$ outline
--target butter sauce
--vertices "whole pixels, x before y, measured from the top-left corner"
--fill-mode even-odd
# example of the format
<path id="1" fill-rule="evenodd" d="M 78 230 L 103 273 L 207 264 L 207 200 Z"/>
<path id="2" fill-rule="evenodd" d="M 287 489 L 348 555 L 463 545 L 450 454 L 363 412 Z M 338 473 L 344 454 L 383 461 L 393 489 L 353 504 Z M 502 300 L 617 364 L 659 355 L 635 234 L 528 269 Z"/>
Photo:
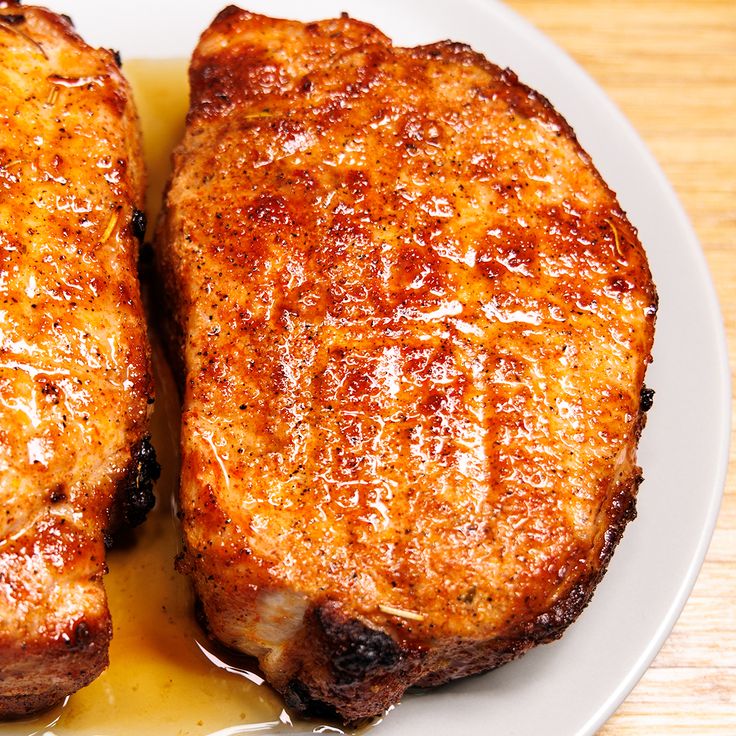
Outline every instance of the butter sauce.
<path id="1" fill-rule="evenodd" d="M 156 488 L 158 503 L 145 524 L 135 532 L 126 548 L 113 549 L 107 557 L 110 571 L 105 580 L 114 628 L 109 667 L 97 680 L 68 699 L 63 705 L 32 720 L 0 724 L 0 736 L 200 736 L 288 730 L 291 721 L 278 696 L 253 672 L 254 660 L 219 651 L 212 646 L 194 620 L 192 596 L 186 579 L 174 571 L 174 559 L 179 547 L 171 497 L 176 488 L 178 465 L 178 400 L 175 386 L 158 346 L 154 344 L 157 384 L 157 399 L 152 428 L 153 440 L 163 472 Z M 148 209 L 150 234 L 168 173 L 170 152 L 180 136 L 187 106 L 186 62 L 182 60 L 134 60 L 124 63 L 124 71 L 133 86 L 142 123 L 149 174 Z"/>

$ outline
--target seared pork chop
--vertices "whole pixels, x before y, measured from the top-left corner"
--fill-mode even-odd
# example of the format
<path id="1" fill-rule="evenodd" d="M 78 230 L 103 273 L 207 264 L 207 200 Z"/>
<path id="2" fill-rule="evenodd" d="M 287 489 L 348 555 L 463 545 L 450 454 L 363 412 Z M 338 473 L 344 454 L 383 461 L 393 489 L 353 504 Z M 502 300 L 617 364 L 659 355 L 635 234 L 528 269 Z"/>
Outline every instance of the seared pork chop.
<path id="1" fill-rule="evenodd" d="M 184 547 L 178 566 L 192 578 L 210 632 L 229 647 L 256 655 L 270 682 L 299 710 L 336 712 L 347 721 L 380 713 L 412 685 L 428 686 L 497 667 L 537 644 L 557 638 L 585 607 L 633 511 L 641 474 L 634 457 L 644 416 L 640 394 L 653 340 L 656 294 L 637 234 L 568 126 L 545 99 L 464 45 L 449 42 L 399 49 L 374 27 L 346 17 L 308 24 L 272 19 L 229 7 L 205 31 L 190 63 L 191 105 L 158 232 L 157 257 L 165 285 L 171 346 L 183 386 L 181 505 Z"/>
<path id="2" fill-rule="evenodd" d="M 0 5 L 0 438 L 0 718 L 24 715 L 51 705 L 93 680 L 106 667 L 111 626 L 102 578 L 105 571 L 104 537 L 122 522 L 139 522 L 152 501 L 150 484 L 156 466 L 147 437 L 152 390 L 149 353 L 137 279 L 137 235 L 141 235 L 144 176 L 137 120 L 129 89 L 111 51 L 91 49 L 75 34 L 69 20 L 37 7 L 22 7 L 6 1 Z"/>

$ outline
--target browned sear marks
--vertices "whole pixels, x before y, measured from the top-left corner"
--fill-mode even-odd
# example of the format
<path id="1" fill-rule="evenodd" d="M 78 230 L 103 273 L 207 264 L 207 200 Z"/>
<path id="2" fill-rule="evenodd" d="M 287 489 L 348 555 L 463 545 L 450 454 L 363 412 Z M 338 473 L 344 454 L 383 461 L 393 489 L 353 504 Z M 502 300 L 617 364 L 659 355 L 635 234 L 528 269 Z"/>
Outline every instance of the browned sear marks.
<path id="1" fill-rule="evenodd" d="M 191 63 L 192 103 L 158 233 L 157 258 L 165 284 L 171 343 L 184 387 L 181 500 L 185 546 L 181 569 L 191 574 L 212 633 L 228 645 L 257 655 L 266 674 L 294 707 L 353 719 L 379 713 L 413 684 L 430 685 L 497 666 L 538 643 L 557 637 L 585 606 L 629 518 L 641 475 L 634 456 L 641 426 L 640 395 L 652 345 L 657 296 L 636 232 L 567 125 L 544 98 L 461 43 L 399 49 L 373 27 L 346 17 L 309 24 L 275 20 L 229 7 L 203 35 Z"/>

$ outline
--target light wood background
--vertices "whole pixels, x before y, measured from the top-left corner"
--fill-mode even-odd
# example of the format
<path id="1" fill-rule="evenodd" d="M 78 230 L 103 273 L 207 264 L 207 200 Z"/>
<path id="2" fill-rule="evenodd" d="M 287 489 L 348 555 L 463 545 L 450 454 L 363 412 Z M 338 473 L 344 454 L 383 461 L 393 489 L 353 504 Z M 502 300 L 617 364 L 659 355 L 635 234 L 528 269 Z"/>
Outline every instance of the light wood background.
<path id="1" fill-rule="evenodd" d="M 586 69 L 625 113 L 654 154 L 676 190 L 697 231 L 713 277 L 726 324 L 732 372 L 736 355 L 736 0 L 507 0 L 507 4 L 543 31 Z M 600 736 L 715 735 L 736 736 L 736 447 L 732 439 L 729 473 L 721 514 L 707 558 L 693 593 L 675 629 L 643 679 L 601 731 Z"/>

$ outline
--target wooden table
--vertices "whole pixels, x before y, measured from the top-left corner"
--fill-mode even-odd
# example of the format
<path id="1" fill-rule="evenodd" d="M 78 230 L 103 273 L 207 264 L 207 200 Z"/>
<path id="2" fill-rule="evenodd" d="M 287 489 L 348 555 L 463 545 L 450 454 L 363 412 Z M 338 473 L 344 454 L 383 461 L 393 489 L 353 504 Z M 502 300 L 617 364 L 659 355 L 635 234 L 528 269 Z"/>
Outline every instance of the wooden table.
<path id="1" fill-rule="evenodd" d="M 736 0 L 506 0 L 510 6 L 552 38 L 594 77 L 632 122 L 669 177 L 695 227 L 710 267 L 726 323 L 730 355 L 736 356 Z M 601 732 L 601 736 L 736 734 L 736 450 L 732 441 L 728 482 L 716 532 L 697 584 L 676 627 L 649 670 Z"/>

